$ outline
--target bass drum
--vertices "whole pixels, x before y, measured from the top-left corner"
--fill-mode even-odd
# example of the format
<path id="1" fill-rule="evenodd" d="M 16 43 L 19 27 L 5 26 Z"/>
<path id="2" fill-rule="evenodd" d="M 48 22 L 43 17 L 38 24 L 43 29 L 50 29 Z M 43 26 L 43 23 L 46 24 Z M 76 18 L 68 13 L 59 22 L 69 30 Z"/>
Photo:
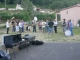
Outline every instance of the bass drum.
<path id="1" fill-rule="evenodd" d="M 71 31 L 70 30 L 66 30 L 65 33 L 66 36 L 71 36 Z"/>

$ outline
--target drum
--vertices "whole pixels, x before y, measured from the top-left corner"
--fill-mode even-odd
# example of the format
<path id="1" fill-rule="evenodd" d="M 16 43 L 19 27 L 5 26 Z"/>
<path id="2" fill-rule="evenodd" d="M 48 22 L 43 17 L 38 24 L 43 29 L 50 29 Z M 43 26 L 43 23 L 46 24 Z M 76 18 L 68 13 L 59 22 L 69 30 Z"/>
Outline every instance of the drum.
<path id="1" fill-rule="evenodd" d="M 66 30 L 65 33 L 66 36 L 71 36 L 71 31 L 70 30 Z"/>

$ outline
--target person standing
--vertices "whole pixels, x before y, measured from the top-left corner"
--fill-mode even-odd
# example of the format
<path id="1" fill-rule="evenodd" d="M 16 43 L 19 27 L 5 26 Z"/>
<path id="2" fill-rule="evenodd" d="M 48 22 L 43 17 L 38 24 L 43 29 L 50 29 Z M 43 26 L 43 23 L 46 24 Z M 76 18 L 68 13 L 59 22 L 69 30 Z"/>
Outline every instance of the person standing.
<path id="1" fill-rule="evenodd" d="M 45 29 L 46 26 L 46 22 L 42 20 L 42 29 L 43 33 L 46 32 Z"/>
<path id="2" fill-rule="evenodd" d="M 19 24 L 19 32 L 22 33 L 22 21 L 20 21 Z"/>
<path id="3" fill-rule="evenodd" d="M 51 19 L 48 24 L 49 26 L 49 31 L 48 29 L 49 34 L 52 33 L 53 35 L 53 26 L 54 24 Z"/>
<path id="4" fill-rule="evenodd" d="M 36 21 L 34 19 L 33 26 L 33 32 L 36 32 Z"/>
<path id="5" fill-rule="evenodd" d="M 73 24 L 71 20 L 69 20 L 69 24 L 68 28 L 71 32 L 72 37 L 73 35 Z"/>
<path id="6" fill-rule="evenodd" d="M 9 29 L 10 25 L 9 20 L 7 20 L 6 25 L 7 31 L 7 35 L 9 33 Z"/>
<path id="7" fill-rule="evenodd" d="M 19 32 L 19 20 L 17 20 L 16 23 L 16 32 Z"/>
<path id="8" fill-rule="evenodd" d="M 32 23 L 30 20 L 28 23 L 28 31 L 31 31 L 31 27 Z"/>
<path id="9" fill-rule="evenodd" d="M 38 27 L 40 33 L 42 30 L 42 22 L 40 21 L 38 23 Z"/>
<path id="10" fill-rule="evenodd" d="M 66 22 L 64 18 L 63 21 L 62 25 L 63 29 L 63 32 L 65 32 L 67 28 L 66 27 Z"/>
<path id="11" fill-rule="evenodd" d="M 12 32 L 15 32 L 16 28 L 15 27 L 15 23 L 14 18 L 11 23 L 12 23 Z"/>
<path id="12" fill-rule="evenodd" d="M 34 16 L 34 21 L 37 22 L 38 18 L 37 20 L 37 16 Z"/>
<path id="13" fill-rule="evenodd" d="M 22 19 L 22 32 L 24 32 L 24 21 Z"/>
<path id="14" fill-rule="evenodd" d="M 48 32 L 49 28 L 48 30 L 49 27 L 48 24 L 48 20 L 46 20 L 46 26 L 45 29 L 47 34 Z"/>
<path id="15" fill-rule="evenodd" d="M 54 22 L 54 30 L 56 34 L 57 32 L 57 27 L 58 23 L 55 19 Z"/>

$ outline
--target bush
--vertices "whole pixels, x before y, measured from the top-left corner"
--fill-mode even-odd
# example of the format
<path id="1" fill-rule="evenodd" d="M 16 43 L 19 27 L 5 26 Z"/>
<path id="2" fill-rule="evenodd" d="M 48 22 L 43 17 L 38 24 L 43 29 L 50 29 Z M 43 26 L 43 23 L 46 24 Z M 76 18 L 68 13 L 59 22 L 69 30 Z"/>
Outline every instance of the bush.
<path id="1" fill-rule="evenodd" d="M 51 19 L 54 20 L 55 18 L 55 13 L 53 14 L 41 14 L 37 15 L 38 20 L 47 20 Z"/>
<path id="2" fill-rule="evenodd" d="M 6 21 L 7 19 L 11 19 L 12 16 L 11 15 L 9 12 L 2 12 L 1 14 L 0 12 L 0 16 L 1 20 L 2 20 Z"/>
<path id="3" fill-rule="evenodd" d="M 21 11 L 23 12 L 13 13 L 13 15 L 9 12 L 4 12 L 0 13 L 0 17 L 2 21 L 3 19 L 5 21 L 9 19 L 9 20 L 13 17 L 15 17 L 17 19 L 21 19 L 22 20 L 23 18 L 24 21 L 29 20 L 31 20 L 31 17 L 29 13 L 27 12 L 25 12 Z"/>
<path id="4" fill-rule="evenodd" d="M 23 18 L 24 21 L 29 20 L 31 19 L 30 15 L 27 13 L 20 13 L 12 15 L 17 19 L 21 19 L 22 20 Z"/>

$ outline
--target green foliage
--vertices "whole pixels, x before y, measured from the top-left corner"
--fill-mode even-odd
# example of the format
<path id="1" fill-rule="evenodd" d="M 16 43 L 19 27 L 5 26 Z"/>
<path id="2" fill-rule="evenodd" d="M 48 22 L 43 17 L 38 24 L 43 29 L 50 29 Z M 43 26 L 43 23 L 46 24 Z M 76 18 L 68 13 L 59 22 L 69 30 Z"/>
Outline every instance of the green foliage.
<path id="1" fill-rule="evenodd" d="M 55 18 L 55 13 L 53 14 L 41 14 L 37 15 L 39 21 L 40 20 L 47 20 L 51 19 L 54 20 Z"/>
<path id="2" fill-rule="evenodd" d="M 47 8 L 54 9 L 52 10 L 64 8 L 77 4 L 80 4 L 80 0 L 31 0 L 29 1 L 33 2 L 33 4 L 37 6 L 41 6 Z"/>
<path id="3" fill-rule="evenodd" d="M 17 19 L 21 19 L 22 20 L 23 18 L 24 21 L 29 20 L 31 20 L 31 17 L 29 13 L 25 12 L 20 12 L 22 13 L 13 14 L 13 16 Z"/>
<path id="4" fill-rule="evenodd" d="M 21 19 L 22 20 L 23 18 L 24 21 L 29 20 L 31 20 L 31 17 L 29 13 L 24 11 L 21 11 L 17 13 L 13 13 L 13 15 L 11 12 L 7 11 L 5 12 L 0 13 L 0 19 L 5 21 L 9 19 L 9 20 L 13 17 L 15 17 L 17 19 Z"/>
<path id="5" fill-rule="evenodd" d="M 10 13 L 8 12 L 1 12 L 0 14 L 0 18 L 1 20 L 5 20 L 5 21 L 11 18 L 12 17 Z"/>
<path id="6" fill-rule="evenodd" d="M 33 9 L 33 4 L 28 0 L 22 0 L 21 5 L 27 13 L 28 11 L 30 15 L 32 15 Z"/>
<path id="7" fill-rule="evenodd" d="M 76 4 L 80 4 L 80 0 L 6 0 L 7 5 L 11 4 L 16 5 L 17 3 L 22 4 L 22 5 L 26 10 L 31 11 L 32 9 L 32 3 L 37 6 L 46 8 L 55 9 L 59 9 L 68 7 Z M 4 6 L 5 0 L 0 0 L 1 4 L 0 2 L 0 6 L 2 3 Z"/>

